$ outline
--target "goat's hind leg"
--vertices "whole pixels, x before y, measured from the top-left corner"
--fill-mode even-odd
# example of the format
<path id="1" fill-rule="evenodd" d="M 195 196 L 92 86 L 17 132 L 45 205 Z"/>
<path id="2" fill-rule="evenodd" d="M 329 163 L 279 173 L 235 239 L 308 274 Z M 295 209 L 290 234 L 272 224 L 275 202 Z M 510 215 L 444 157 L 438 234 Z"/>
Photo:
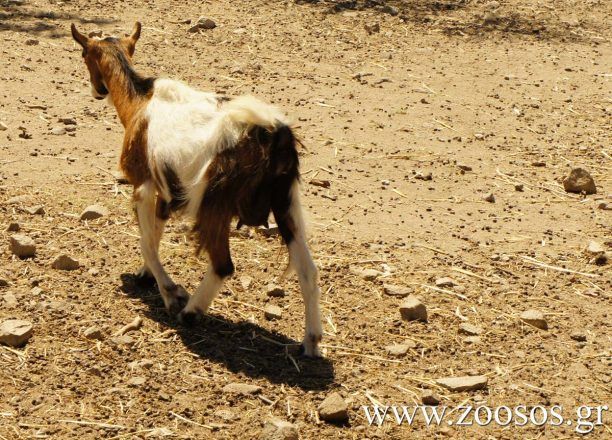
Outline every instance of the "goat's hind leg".
<path id="1" fill-rule="evenodd" d="M 153 240 L 153 244 L 158 252 L 162 236 L 167 222 L 169 218 L 169 205 L 158 195 L 156 200 L 155 221 Z M 155 282 L 155 278 L 146 264 L 145 263 L 135 275 L 138 283 L 142 285 L 151 285 Z"/>
<path id="2" fill-rule="evenodd" d="M 184 306 L 189 296 L 181 286 L 175 284 L 164 269 L 160 261 L 158 251 L 163 229 L 168 217 L 160 208 L 160 204 L 152 181 L 147 181 L 136 190 L 134 197 L 141 237 L 140 242 L 144 265 L 137 276 L 145 276 L 150 273 L 155 279 L 166 308 L 171 314 L 175 314 Z"/>

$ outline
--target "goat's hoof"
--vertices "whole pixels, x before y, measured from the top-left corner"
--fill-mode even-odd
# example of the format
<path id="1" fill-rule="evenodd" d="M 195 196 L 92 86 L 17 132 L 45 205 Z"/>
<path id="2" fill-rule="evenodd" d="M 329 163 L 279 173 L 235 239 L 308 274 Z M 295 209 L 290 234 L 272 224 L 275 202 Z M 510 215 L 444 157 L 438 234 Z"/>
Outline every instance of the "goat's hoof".
<path id="1" fill-rule="evenodd" d="M 150 287 L 154 285 L 156 280 L 146 267 L 142 267 L 134 276 L 136 284 L 143 287 Z"/>
<path id="2" fill-rule="evenodd" d="M 177 316 L 178 322 L 182 325 L 186 327 L 192 327 L 196 325 L 201 315 L 198 311 L 186 311 L 184 308 Z"/>
<path id="3" fill-rule="evenodd" d="M 311 358 L 321 358 L 322 356 L 318 345 L 321 339 L 321 336 L 310 335 L 305 338 L 300 347 L 300 352 L 304 357 Z"/>
<path id="4" fill-rule="evenodd" d="M 184 309 L 188 302 L 188 297 L 184 297 L 180 296 L 182 297 L 176 297 L 172 298 L 172 300 L 166 307 L 169 315 L 171 316 L 175 316 L 181 312 Z"/>

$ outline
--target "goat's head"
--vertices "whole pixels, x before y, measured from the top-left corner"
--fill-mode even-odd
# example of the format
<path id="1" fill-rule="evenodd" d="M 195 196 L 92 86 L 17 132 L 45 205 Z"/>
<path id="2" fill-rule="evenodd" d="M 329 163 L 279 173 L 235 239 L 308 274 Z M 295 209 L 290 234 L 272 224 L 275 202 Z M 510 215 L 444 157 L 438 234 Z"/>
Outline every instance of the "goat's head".
<path id="1" fill-rule="evenodd" d="M 104 99 L 109 93 L 108 86 L 105 82 L 104 77 L 104 69 L 109 67 L 105 63 L 105 59 L 118 51 L 130 60 L 134 53 L 136 43 L 140 37 L 141 29 L 141 24 L 136 21 L 131 35 L 121 38 L 109 37 L 102 39 L 95 37 L 89 37 L 79 32 L 74 24 L 70 25 L 73 38 L 82 48 L 82 55 L 89 72 L 93 97 L 97 99 Z"/>

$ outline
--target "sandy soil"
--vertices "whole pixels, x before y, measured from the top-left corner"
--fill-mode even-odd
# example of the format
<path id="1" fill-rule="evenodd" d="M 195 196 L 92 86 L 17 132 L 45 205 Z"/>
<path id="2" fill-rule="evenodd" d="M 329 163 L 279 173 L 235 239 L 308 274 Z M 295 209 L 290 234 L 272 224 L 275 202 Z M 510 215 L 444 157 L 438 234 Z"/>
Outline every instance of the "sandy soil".
<path id="1" fill-rule="evenodd" d="M 414 405 L 426 389 L 439 394 L 443 405 L 562 405 L 568 418 L 578 405 L 611 405 L 610 263 L 597 266 L 583 250 L 592 239 L 612 251 L 612 211 L 597 208 L 603 203 L 612 204 L 611 2 L 603 0 L 397 1 L 202 1 L 0 1 L 0 121 L 7 129 L 0 132 L 0 280 L 0 321 L 15 317 L 33 322 L 34 335 L 23 348 L 0 347 L 0 438 L 259 438 L 265 422 L 274 416 L 294 423 L 301 438 L 516 438 L 575 438 L 574 426 L 468 427 L 383 424 L 369 427 L 361 406 L 373 402 Z M 202 326 L 185 330 L 166 314 L 155 287 L 137 287 L 131 274 L 140 266 L 138 231 L 130 206 L 131 188 L 114 180 L 123 131 L 112 107 L 92 99 L 80 50 L 70 37 L 69 24 L 75 21 L 82 30 L 126 33 L 137 19 L 144 25 L 134 62 L 144 74 L 179 78 L 203 89 L 230 94 L 251 93 L 280 105 L 292 117 L 306 147 L 302 154 L 303 192 L 310 219 L 311 244 L 321 275 L 325 360 L 303 360 L 292 350 L 302 334 L 303 307 L 295 276 L 282 282 L 286 297 L 268 298 L 267 285 L 278 280 L 288 259 L 280 240 L 252 230 L 231 239 L 237 274 L 229 281 Z M 162 258 L 173 277 L 192 292 L 206 268 L 188 241 L 188 222 L 171 221 L 162 244 Z M 403 299 L 384 294 L 383 282 L 409 287 L 429 309 L 429 323 L 402 322 L 398 308 Z M 332 392 L 339 392 L 349 406 L 349 422 L 340 426 L 318 420 L 317 406 Z M 576 165 L 587 169 L 596 180 L 598 193 L 587 197 L 564 192 L 561 181 Z M 442 376 L 487 375 L 488 388 L 474 392 L 449 392 L 434 382 Z M 23 261 L 10 253 L 8 225 L 14 222 L 37 243 L 37 256 Z M 231 381 L 261 386 L 260 395 L 232 396 L 221 389 Z M 518 318 L 528 308 L 544 312 L 549 330 L 534 329 Z M 88 223 L 78 220 L 82 209 L 94 203 L 105 205 L 111 214 Z M 52 260 L 63 252 L 77 259 L 82 267 L 70 272 L 51 269 Z M 143 326 L 122 343 L 112 335 L 139 315 Z M 189 34 L 190 23 L 203 16 L 215 20 L 217 28 Z M 483 334 L 472 342 L 457 330 L 465 321 L 483 328 Z M 267 321 L 262 310 L 270 302 L 283 309 L 281 320 Z M 384 347 L 404 342 L 412 346 L 404 357 L 392 357 Z M 612 437 L 610 413 L 592 437 Z M 83 332 L 93 326 L 100 329 L 102 341 L 87 339 Z M 457 285 L 433 289 L 440 277 L 451 277 Z M 367 268 L 381 273 L 366 281 L 360 273 Z M 45 214 L 29 214 L 27 208 L 42 204 Z M 313 179 L 330 181 L 329 189 L 310 184 Z M 61 118 L 73 118 L 77 125 L 64 125 Z"/>

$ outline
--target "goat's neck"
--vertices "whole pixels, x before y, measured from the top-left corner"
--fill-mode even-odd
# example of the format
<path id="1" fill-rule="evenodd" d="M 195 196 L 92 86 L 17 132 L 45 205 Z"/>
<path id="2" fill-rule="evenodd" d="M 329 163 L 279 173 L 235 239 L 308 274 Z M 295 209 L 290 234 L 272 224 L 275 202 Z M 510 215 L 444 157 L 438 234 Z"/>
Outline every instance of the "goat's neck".
<path id="1" fill-rule="evenodd" d="M 126 128 L 131 125 L 138 116 L 140 112 L 147 100 L 141 96 L 136 96 L 132 93 L 128 76 L 123 70 L 119 64 L 112 63 L 108 63 L 101 70 L 102 75 L 106 86 L 109 92 L 112 103 L 115 107 L 122 125 Z"/>

